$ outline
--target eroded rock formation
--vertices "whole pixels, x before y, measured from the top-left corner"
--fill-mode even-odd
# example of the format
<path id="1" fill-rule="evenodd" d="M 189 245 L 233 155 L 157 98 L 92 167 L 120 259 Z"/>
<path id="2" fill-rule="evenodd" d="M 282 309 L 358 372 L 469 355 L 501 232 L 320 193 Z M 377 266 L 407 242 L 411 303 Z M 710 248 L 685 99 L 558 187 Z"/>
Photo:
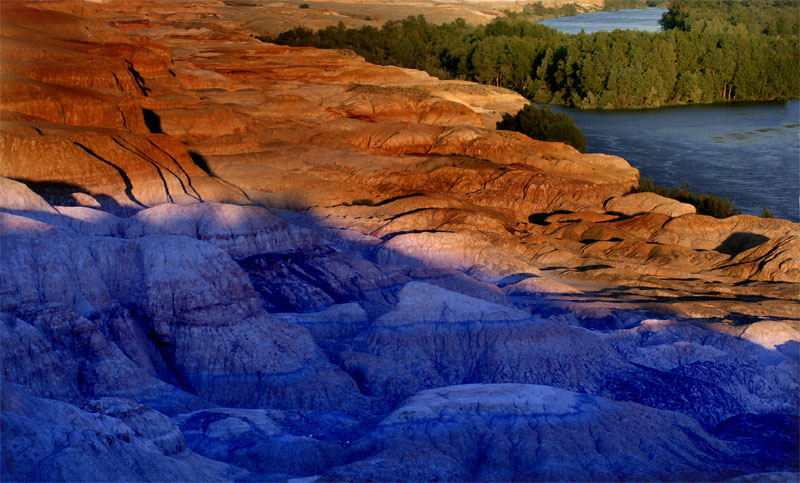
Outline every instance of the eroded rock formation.
<path id="1" fill-rule="evenodd" d="M 623 160 L 494 129 L 502 114 L 520 109 L 525 99 L 503 90 L 457 81 L 440 81 L 417 71 L 371 65 L 352 54 L 259 43 L 223 2 L 92 2 L 8 0 L 0 4 L 2 71 L 0 138 L 0 297 L 2 301 L 2 475 L 4 480 L 255 480 L 315 476 L 325 479 L 500 480 L 717 479 L 768 473 L 780 478 L 798 471 L 798 224 L 745 216 L 716 220 L 653 194 L 629 194 L 639 174 Z"/>

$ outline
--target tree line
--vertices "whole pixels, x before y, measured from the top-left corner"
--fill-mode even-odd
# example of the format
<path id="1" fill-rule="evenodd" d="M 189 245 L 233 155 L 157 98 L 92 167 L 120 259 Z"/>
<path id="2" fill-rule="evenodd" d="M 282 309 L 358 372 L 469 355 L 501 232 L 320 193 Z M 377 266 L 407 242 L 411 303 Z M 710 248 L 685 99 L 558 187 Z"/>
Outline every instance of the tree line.
<path id="1" fill-rule="evenodd" d="M 766 23 L 765 8 L 752 8 L 753 18 L 741 14 L 737 0 L 727 21 L 736 23 L 732 29 L 695 28 L 694 2 L 704 5 L 715 1 L 673 0 L 661 23 L 670 30 L 662 32 L 618 31 L 568 35 L 531 21 L 526 13 L 511 13 L 484 26 L 469 25 L 461 19 L 440 25 L 428 23 L 423 16 L 411 16 L 403 20 L 386 22 L 382 27 L 347 28 L 342 24 L 315 31 L 299 27 L 282 33 L 275 38 L 260 39 L 286 45 L 354 50 L 372 63 L 420 69 L 443 79 L 463 79 L 510 88 L 535 102 L 587 109 L 649 108 L 670 105 L 732 101 L 758 101 L 797 98 L 800 93 L 800 46 L 797 35 L 763 33 L 783 31 L 785 24 L 776 19 Z M 778 9 L 784 15 L 795 11 L 800 16 L 800 3 L 788 0 L 792 4 Z M 759 25 L 757 33 L 738 28 L 751 20 Z M 763 4 L 783 5 L 784 0 L 760 0 Z M 715 9 L 703 8 L 697 19 Z"/>

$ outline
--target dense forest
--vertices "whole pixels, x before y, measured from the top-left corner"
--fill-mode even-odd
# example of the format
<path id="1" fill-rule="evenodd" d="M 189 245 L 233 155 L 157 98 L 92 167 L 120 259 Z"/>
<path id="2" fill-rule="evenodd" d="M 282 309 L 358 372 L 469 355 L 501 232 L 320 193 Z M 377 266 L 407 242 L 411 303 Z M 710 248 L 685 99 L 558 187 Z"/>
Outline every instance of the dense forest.
<path id="1" fill-rule="evenodd" d="M 669 10 L 662 18 L 660 23 L 665 30 L 675 29 L 696 32 L 745 34 L 754 35 L 796 36 L 800 30 L 800 2 L 796 0 L 673 0 L 669 5 Z"/>
<path id="2" fill-rule="evenodd" d="M 316 32 L 300 27 L 265 40 L 287 45 L 352 49 L 371 62 L 420 69 L 438 77 L 464 79 L 510 88 L 537 102 L 589 109 L 644 108 L 693 103 L 797 98 L 800 94 L 800 46 L 797 29 L 800 5 L 796 0 L 725 1 L 707 0 L 672 0 L 662 20 L 665 32 L 616 31 L 573 35 L 563 34 L 530 20 L 545 13 L 535 6 L 520 13 L 511 13 L 484 26 L 472 26 L 460 20 L 440 25 L 431 24 L 420 16 L 385 23 L 380 29 L 369 26 L 351 30 L 340 24 Z M 639 0 L 617 0 L 606 7 L 627 7 L 646 3 Z"/>

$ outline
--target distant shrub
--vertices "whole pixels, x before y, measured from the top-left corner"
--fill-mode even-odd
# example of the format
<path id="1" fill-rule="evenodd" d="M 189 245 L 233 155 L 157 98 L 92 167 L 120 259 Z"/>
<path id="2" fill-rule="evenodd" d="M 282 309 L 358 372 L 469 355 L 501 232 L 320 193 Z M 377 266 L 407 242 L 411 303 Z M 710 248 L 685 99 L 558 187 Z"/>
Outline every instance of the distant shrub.
<path id="1" fill-rule="evenodd" d="M 762 210 L 760 217 L 763 218 L 774 218 L 774 213 L 766 207 L 763 207 Z"/>
<path id="2" fill-rule="evenodd" d="M 581 152 L 586 152 L 586 140 L 581 130 L 575 125 L 572 117 L 563 113 L 554 113 L 544 105 L 541 109 L 533 105 L 527 105 L 514 116 L 506 116 L 499 126 L 502 129 L 518 131 L 536 140 L 561 142 L 573 146 Z"/>
<path id="3" fill-rule="evenodd" d="M 641 9 L 655 7 L 663 8 L 669 4 L 668 0 L 605 0 L 603 10 L 610 11 L 614 11 L 622 9 Z"/>
<path id="4" fill-rule="evenodd" d="M 535 2 L 535 3 L 524 5 L 523 10 L 523 15 L 536 18 L 560 17 L 569 16 L 573 16 L 579 13 L 579 10 L 583 11 L 584 9 L 575 3 L 569 3 L 556 7 L 547 7 L 541 2 Z"/>
<path id="5" fill-rule="evenodd" d="M 742 213 L 735 209 L 735 204 L 730 199 L 704 193 L 696 193 L 687 183 L 683 183 L 680 188 L 669 188 L 655 184 L 651 176 L 644 178 L 640 178 L 637 192 L 652 192 L 662 196 L 674 199 L 694 206 L 699 214 L 707 215 L 719 218 L 724 218 L 735 215 Z"/>
<path id="6" fill-rule="evenodd" d="M 310 8 L 309 4 L 305 3 L 301 4 L 299 6 L 300 9 L 306 9 Z"/>

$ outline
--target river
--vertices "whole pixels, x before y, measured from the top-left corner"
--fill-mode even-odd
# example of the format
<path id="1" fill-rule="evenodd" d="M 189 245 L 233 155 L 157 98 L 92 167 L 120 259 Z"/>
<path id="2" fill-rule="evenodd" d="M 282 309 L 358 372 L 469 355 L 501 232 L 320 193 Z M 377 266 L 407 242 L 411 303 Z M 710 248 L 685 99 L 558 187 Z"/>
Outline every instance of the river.
<path id="1" fill-rule="evenodd" d="M 799 222 L 798 202 L 800 195 L 800 101 L 795 100 L 787 102 L 699 105 L 643 110 L 586 111 L 550 106 L 555 112 L 565 112 L 572 116 L 587 138 L 588 151 L 619 155 L 640 170 L 642 176 L 651 176 L 659 184 L 676 188 L 686 181 L 695 190 L 730 198 L 743 213 L 759 215 L 764 206 L 773 211 L 775 216 Z"/>
<path id="2" fill-rule="evenodd" d="M 695 105 L 643 110 L 586 111 L 550 106 L 553 111 L 569 113 L 585 134 L 589 151 L 618 155 L 640 170 L 642 176 L 651 176 L 657 184 L 676 188 L 686 181 L 694 190 L 730 198 L 743 213 L 759 215 L 765 206 L 777 217 L 800 223 L 800 100 L 783 102 Z M 656 16 L 653 11 L 662 9 L 604 11 L 549 20 L 540 22 L 566 32 L 609 30 L 616 28 L 636 28 L 644 30 L 657 30 L 660 13 Z"/>
<path id="3" fill-rule="evenodd" d="M 650 8 L 648 9 L 622 9 L 615 11 L 607 11 L 595 12 L 566 17 L 553 18 L 542 20 L 539 23 L 555 29 L 565 33 L 576 34 L 582 30 L 586 33 L 593 33 L 599 31 L 610 31 L 616 29 L 631 30 L 660 31 L 661 27 L 658 23 L 662 15 L 668 9 L 658 8 Z"/>

